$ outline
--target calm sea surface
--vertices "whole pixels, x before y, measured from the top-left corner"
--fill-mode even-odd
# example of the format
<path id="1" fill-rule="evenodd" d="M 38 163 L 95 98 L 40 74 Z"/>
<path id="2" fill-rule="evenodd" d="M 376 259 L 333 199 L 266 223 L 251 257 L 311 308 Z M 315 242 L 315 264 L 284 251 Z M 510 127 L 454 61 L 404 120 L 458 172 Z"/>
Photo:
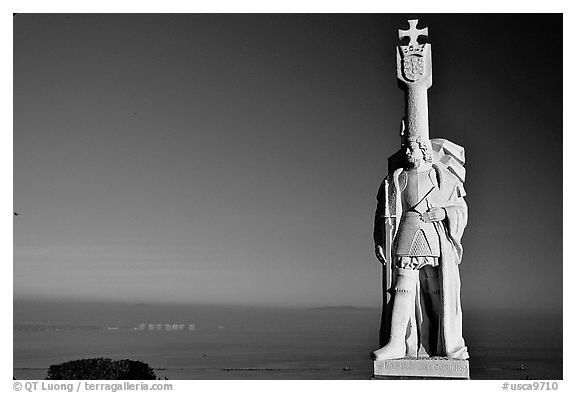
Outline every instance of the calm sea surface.
<path id="1" fill-rule="evenodd" d="M 101 357 L 140 360 L 155 368 L 157 376 L 172 379 L 369 379 L 372 374 L 372 362 L 368 356 L 377 346 L 380 313 L 378 309 L 344 307 L 334 308 L 301 309 L 191 305 L 160 305 L 14 301 L 14 376 L 18 379 L 44 379 L 49 365 L 82 358 Z M 557 313 L 496 311 L 464 311 L 464 331 L 470 355 L 471 379 L 562 379 L 562 315 Z"/>

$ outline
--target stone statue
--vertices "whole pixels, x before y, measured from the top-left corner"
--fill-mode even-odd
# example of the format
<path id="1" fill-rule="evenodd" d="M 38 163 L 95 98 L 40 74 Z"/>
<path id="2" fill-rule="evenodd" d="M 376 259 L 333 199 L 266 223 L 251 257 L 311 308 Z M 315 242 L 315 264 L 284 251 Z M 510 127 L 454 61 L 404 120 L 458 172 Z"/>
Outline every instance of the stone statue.
<path id="1" fill-rule="evenodd" d="M 430 43 L 418 43 L 418 37 L 427 35 L 427 29 L 417 29 L 418 20 L 409 20 L 410 30 L 399 30 L 399 38 L 410 37 L 409 44 L 397 46 L 397 75 L 406 97 L 406 115 L 402 121 L 401 149 L 388 159 L 388 173 L 378 191 L 374 228 L 375 255 L 384 266 L 384 301 L 380 348 L 370 355 L 375 360 L 429 357 L 437 356 L 463 360 L 469 357 L 462 335 L 462 314 L 461 310 L 459 265 L 462 259 L 462 235 L 467 223 L 467 206 L 464 199 L 464 148 L 444 139 L 429 139 L 428 120 L 427 89 L 432 85 L 431 48 Z"/>

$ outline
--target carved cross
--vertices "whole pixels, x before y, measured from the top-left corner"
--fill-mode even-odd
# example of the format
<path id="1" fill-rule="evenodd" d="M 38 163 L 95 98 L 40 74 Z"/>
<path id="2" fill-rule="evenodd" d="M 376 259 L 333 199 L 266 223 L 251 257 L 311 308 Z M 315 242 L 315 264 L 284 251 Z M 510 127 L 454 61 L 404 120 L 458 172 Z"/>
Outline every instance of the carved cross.
<path id="1" fill-rule="evenodd" d="M 409 30 L 399 30 L 399 38 L 400 40 L 405 37 L 409 37 L 410 39 L 409 45 L 415 46 L 418 45 L 418 38 L 421 36 L 428 36 L 428 28 L 417 29 L 418 19 L 407 20 L 410 26 Z"/>

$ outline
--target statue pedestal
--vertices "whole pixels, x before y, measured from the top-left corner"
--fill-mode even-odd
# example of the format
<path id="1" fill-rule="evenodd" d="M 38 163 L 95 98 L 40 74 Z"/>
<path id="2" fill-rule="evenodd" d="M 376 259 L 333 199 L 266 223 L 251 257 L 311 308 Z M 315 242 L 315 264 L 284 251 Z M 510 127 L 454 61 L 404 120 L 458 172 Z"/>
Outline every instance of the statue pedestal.
<path id="1" fill-rule="evenodd" d="M 412 358 L 406 357 L 401 359 L 383 360 L 374 361 L 374 375 L 373 379 L 470 379 L 469 374 L 469 364 L 468 360 L 462 360 L 450 359 L 442 357 L 420 358 Z"/>

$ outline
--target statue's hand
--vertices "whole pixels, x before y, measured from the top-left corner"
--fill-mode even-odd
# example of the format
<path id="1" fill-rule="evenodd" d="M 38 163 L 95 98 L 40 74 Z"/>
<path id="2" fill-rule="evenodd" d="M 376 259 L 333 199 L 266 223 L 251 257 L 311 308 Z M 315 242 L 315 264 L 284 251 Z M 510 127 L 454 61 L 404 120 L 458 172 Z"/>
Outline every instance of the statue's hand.
<path id="1" fill-rule="evenodd" d="M 435 222 L 444 220 L 446 217 L 446 213 L 445 209 L 441 208 L 432 208 L 432 209 L 425 213 L 421 216 L 423 221 L 426 222 Z"/>
<path id="2" fill-rule="evenodd" d="M 376 245 L 375 248 L 375 254 L 377 259 L 384 265 L 386 264 L 386 259 L 384 253 L 383 247 L 379 245 Z"/>

